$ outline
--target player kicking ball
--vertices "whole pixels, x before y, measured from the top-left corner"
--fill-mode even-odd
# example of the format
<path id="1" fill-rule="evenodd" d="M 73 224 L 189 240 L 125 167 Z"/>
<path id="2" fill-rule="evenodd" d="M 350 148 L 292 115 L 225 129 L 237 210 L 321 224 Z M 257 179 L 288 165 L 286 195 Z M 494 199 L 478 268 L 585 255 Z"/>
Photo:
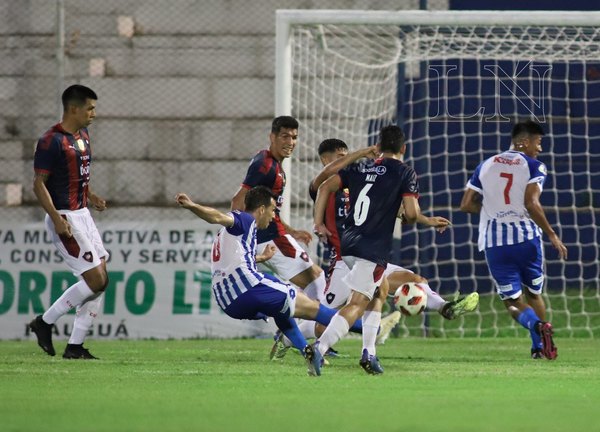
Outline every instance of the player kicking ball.
<path id="1" fill-rule="evenodd" d="M 249 190 L 244 199 L 245 211 L 235 211 L 223 213 L 213 208 L 194 203 L 185 193 L 178 193 L 175 198 L 177 203 L 209 223 L 223 225 L 213 242 L 211 258 L 212 289 L 219 307 L 230 317 L 241 320 L 245 319 L 254 320 L 272 316 L 280 331 L 290 339 L 295 347 L 302 352 L 307 362 L 309 375 L 316 376 L 320 375 L 322 360 L 321 354 L 307 343 L 293 318 L 309 319 L 327 325 L 337 311 L 323 306 L 316 301 L 310 299 L 302 292 L 272 276 L 257 271 L 257 262 L 263 262 L 271 258 L 275 252 L 274 246 L 268 244 L 261 254 L 257 255 L 257 229 L 263 229 L 269 225 L 275 215 L 275 201 L 269 189 L 259 185 Z M 362 322 L 360 320 L 352 327 L 352 331 L 362 332 Z"/>

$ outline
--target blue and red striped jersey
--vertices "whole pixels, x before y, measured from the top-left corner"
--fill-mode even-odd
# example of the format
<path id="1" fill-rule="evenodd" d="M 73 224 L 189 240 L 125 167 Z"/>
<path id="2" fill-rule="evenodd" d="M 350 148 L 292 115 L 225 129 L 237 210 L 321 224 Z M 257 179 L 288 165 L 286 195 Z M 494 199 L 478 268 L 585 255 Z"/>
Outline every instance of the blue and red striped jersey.
<path id="1" fill-rule="evenodd" d="M 334 265 L 335 261 L 342 260 L 340 238 L 344 228 L 344 222 L 348 213 L 349 203 L 349 192 L 346 188 L 330 194 L 326 209 L 324 222 L 327 229 L 332 235 L 328 237 L 327 244 L 329 255 L 330 265 Z M 313 189 L 312 184 L 309 187 L 309 194 L 313 201 L 316 201 L 317 191 Z"/>
<path id="2" fill-rule="evenodd" d="M 267 228 L 262 230 L 258 230 L 257 238 L 258 244 L 263 243 L 285 235 L 286 231 L 280 219 L 279 214 L 283 201 L 283 192 L 286 181 L 286 176 L 279 161 L 274 158 L 269 150 L 262 150 L 254 156 L 248 168 L 242 187 L 249 189 L 259 185 L 264 186 L 270 189 L 277 202 L 276 213 L 275 217 Z"/>
<path id="3" fill-rule="evenodd" d="M 46 185 L 56 210 L 75 210 L 87 207 L 88 195 L 88 187 L 90 175 L 90 167 L 92 156 L 87 128 L 82 128 L 74 135 L 64 130 L 59 123 L 50 128 L 39 140 L 37 144 L 34 159 L 34 169 L 36 173 L 48 174 Z"/>
<path id="4" fill-rule="evenodd" d="M 380 158 L 350 165 L 338 173 L 342 182 L 341 187 L 350 189 L 350 207 L 341 240 L 342 255 L 362 258 L 386 267 L 392 247 L 393 232 L 398 212 L 404 196 L 413 196 L 418 197 L 419 189 L 417 176 L 413 168 L 396 159 L 388 158 Z"/>

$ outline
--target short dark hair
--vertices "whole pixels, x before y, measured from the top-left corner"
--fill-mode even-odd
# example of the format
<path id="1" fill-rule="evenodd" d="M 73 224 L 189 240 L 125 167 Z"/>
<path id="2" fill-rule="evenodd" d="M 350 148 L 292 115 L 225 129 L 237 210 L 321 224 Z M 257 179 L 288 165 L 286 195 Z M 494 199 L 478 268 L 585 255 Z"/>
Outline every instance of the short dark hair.
<path id="1" fill-rule="evenodd" d="M 63 109 L 66 110 L 69 105 L 83 106 L 87 99 L 98 100 L 96 93 L 88 87 L 81 85 L 76 84 L 68 87 L 62 94 L 62 101 Z"/>
<path id="2" fill-rule="evenodd" d="M 531 120 L 520 122 L 514 125 L 511 135 L 511 139 L 514 140 L 518 137 L 522 135 L 526 135 L 530 136 L 533 135 L 537 135 L 544 136 L 545 132 L 540 124 Z"/>
<path id="3" fill-rule="evenodd" d="M 272 127 L 271 132 L 278 135 L 282 128 L 291 129 L 298 129 L 299 125 L 298 121 L 292 116 L 279 116 L 274 119 L 272 123 Z"/>
<path id="4" fill-rule="evenodd" d="M 383 127 L 380 131 L 380 138 L 379 142 L 381 151 L 386 152 L 399 153 L 401 149 L 405 142 L 405 138 L 404 134 L 402 130 L 399 126 L 395 125 L 390 125 Z"/>
<path id="5" fill-rule="evenodd" d="M 273 197 L 271 190 L 264 186 L 256 186 L 249 190 L 245 196 L 244 201 L 245 206 L 245 210 L 250 212 L 255 210 L 263 205 L 267 207 L 271 204 Z"/>
<path id="6" fill-rule="evenodd" d="M 348 149 L 347 145 L 343 140 L 333 138 L 329 138 L 322 141 L 318 148 L 318 154 L 321 155 L 324 153 L 333 152 L 339 149 Z"/>

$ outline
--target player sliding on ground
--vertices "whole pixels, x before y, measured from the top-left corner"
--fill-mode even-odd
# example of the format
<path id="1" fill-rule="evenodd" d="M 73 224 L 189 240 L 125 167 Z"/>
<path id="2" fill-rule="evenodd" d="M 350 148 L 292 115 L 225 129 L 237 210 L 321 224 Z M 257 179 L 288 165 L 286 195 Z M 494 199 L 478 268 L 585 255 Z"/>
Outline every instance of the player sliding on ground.
<path id="1" fill-rule="evenodd" d="M 309 367 L 309 375 L 320 375 L 321 354 L 308 344 L 298 328 L 293 317 L 314 320 L 326 326 L 337 310 L 324 307 L 316 301 L 310 299 L 302 292 L 272 276 L 258 272 L 256 266 L 256 262 L 263 262 L 271 258 L 275 252 L 274 245 L 266 245 L 261 255 L 256 254 L 257 245 L 256 236 L 257 229 L 265 229 L 275 216 L 275 200 L 267 187 L 259 186 L 248 190 L 244 197 L 245 211 L 233 211 L 226 214 L 215 209 L 195 203 L 184 193 L 177 194 L 175 200 L 182 207 L 188 209 L 206 222 L 223 225 L 213 243 L 211 258 L 212 290 L 219 306 L 227 315 L 235 319 L 247 319 L 252 320 L 273 317 L 277 326 L 303 354 Z M 362 324 L 359 320 L 351 330 L 361 332 Z"/>

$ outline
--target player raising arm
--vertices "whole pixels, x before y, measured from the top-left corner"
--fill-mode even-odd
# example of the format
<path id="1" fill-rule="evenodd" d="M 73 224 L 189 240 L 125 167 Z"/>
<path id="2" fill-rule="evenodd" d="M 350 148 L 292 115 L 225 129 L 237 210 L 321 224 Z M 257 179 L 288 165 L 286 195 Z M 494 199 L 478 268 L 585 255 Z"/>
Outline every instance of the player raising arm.
<path id="1" fill-rule="evenodd" d="M 478 166 L 468 182 L 460 206 L 462 211 L 470 213 L 480 213 L 478 248 L 485 253 L 487 263 L 498 293 L 510 315 L 530 332 L 532 342 L 531 355 L 533 359 L 546 358 L 553 361 L 558 355 L 553 340 L 553 329 L 551 323 L 547 322 L 545 304 L 541 296 L 544 283 L 543 256 L 541 237 L 542 230 L 546 234 L 562 259 L 567 259 L 567 250 L 548 222 L 539 200 L 547 174 L 546 166 L 536 158 L 542 150 L 541 141 L 544 131 L 540 125 L 530 120 L 514 125 L 512 132 L 512 145 L 509 150 L 486 159 Z M 528 288 L 524 291 L 527 304 L 523 299 L 522 284 Z"/>
<path id="2" fill-rule="evenodd" d="M 223 226 L 214 240 L 211 257 L 212 289 L 219 307 L 229 316 L 235 319 L 262 319 L 268 316 L 273 317 L 277 326 L 304 355 L 309 366 L 309 375 L 320 375 L 321 355 L 309 346 L 299 330 L 293 317 L 315 320 L 325 325 L 329 323 L 336 311 L 325 307 L 310 299 L 302 292 L 270 275 L 259 272 L 256 267 L 257 261 L 272 259 L 276 247 L 267 244 L 261 254 L 257 256 L 257 229 L 265 229 L 275 216 L 275 201 L 269 189 L 259 186 L 249 190 L 245 195 L 244 212 L 234 211 L 225 214 L 215 209 L 195 203 L 184 193 L 176 194 L 175 201 L 182 207 L 188 209 L 205 221 Z M 357 323 L 352 330 L 361 332 L 361 323 Z"/>

